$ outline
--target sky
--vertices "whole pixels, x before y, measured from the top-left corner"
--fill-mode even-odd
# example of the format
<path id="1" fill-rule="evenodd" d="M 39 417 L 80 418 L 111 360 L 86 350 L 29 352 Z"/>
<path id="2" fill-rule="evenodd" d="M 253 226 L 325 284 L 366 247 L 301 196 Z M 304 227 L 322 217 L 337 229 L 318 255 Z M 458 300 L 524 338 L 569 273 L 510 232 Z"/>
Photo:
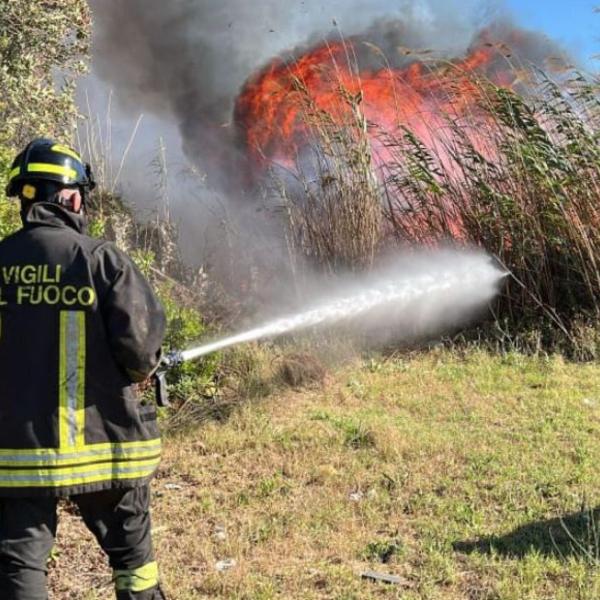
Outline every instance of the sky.
<path id="1" fill-rule="evenodd" d="M 506 0 L 507 6 L 515 17 L 518 24 L 529 29 L 534 29 L 542 31 L 565 47 L 588 68 L 598 69 L 600 65 L 598 61 L 591 58 L 594 54 L 600 54 L 600 14 L 594 13 L 594 6 L 600 6 L 600 0 Z"/>

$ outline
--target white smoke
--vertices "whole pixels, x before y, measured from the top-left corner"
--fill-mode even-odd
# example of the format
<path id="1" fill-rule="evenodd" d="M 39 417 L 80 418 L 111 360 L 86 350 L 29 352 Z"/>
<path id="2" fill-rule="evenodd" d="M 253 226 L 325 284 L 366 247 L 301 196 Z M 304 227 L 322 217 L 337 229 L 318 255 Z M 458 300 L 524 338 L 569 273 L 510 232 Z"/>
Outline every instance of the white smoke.
<path id="1" fill-rule="evenodd" d="M 330 281 L 327 293 L 318 294 L 304 307 L 293 313 L 272 319 L 255 327 L 223 339 L 183 351 L 183 360 L 191 360 L 222 349 L 243 343 L 277 336 L 312 327 L 336 324 L 342 322 L 361 332 L 368 332 L 371 341 L 395 341 L 421 338 L 463 324 L 498 294 L 498 285 L 507 274 L 493 265 L 489 257 L 481 253 L 445 250 L 394 258 L 386 267 L 366 277 L 355 277 L 337 285 L 334 292 Z"/>

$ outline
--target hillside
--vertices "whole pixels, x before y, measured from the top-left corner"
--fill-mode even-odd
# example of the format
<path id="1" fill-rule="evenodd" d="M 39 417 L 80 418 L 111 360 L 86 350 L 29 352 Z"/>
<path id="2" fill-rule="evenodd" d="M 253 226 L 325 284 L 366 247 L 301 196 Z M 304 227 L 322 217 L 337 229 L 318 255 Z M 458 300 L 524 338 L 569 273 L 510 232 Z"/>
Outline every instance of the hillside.
<path id="1" fill-rule="evenodd" d="M 176 600 L 208 598 L 363 599 L 376 598 L 431 599 L 592 599 L 600 596 L 596 519 L 591 512 L 578 513 L 583 501 L 595 509 L 600 495 L 597 468 L 600 457 L 600 365 L 572 365 L 560 359 L 526 358 L 516 353 L 497 358 L 480 352 L 463 355 L 434 351 L 428 354 L 357 362 L 330 373 L 323 386 L 302 390 L 283 390 L 260 400 L 248 401 L 221 422 L 209 421 L 187 433 L 167 438 L 164 462 L 153 488 L 155 539 L 166 591 Z M 110 599 L 110 576 L 101 555 L 77 519 L 63 511 L 51 577 L 55 599 Z M 360 573 L 368 569 L 400 576 L 399 586 L 361 580 Z M 219 573 L 216 562 L 232 558 L 236 565 Z M 575 547 L 569 534 L 582 544 Z"/>

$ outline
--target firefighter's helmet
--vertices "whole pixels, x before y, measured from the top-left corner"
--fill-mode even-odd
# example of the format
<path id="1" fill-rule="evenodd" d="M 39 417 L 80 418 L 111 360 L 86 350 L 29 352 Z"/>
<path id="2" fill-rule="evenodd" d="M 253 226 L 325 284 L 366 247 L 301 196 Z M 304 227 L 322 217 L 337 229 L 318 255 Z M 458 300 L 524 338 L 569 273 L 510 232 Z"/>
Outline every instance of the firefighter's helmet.
<path id="1" fill-rule="evenodd" d="M 45 138 L 40 138 L 32 141 L 27 146 L 15 159 L 10 170 L 6 193 L 10 197 L 19 196 L 27 200 L 37 200 L 37 193 L 40 182 L 53 182 L 62 187 L 79 187 L 84 197 L 94 188 L 95 184 L 89 164 L 83 162 L 79 155 L 70 148 Z"/>

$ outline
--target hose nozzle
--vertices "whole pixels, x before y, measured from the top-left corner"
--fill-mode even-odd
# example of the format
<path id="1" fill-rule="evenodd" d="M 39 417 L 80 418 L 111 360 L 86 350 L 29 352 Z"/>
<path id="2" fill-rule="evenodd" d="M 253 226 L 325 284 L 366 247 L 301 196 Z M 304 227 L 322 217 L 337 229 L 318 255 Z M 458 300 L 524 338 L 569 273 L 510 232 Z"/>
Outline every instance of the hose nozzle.
<path id="1" fill-rule="evenodd" d="M 174 350 L 164 354 L 162 358 L 162 364 L 166 369 L 170 369 L 181 365 L 184 361 L 183 355 L 180 350 Z"/>
<path id="2" fill-rule="evenodd" d="M 184 359 L 182 353 L 179 349 L 162 354 L 160 366 L 154 374 L 156 402 L 159 407 L 166 407 L 170 406 L 168 395 L 167 381 L 166 377 L 167 371 L 184 363 Z"/>

